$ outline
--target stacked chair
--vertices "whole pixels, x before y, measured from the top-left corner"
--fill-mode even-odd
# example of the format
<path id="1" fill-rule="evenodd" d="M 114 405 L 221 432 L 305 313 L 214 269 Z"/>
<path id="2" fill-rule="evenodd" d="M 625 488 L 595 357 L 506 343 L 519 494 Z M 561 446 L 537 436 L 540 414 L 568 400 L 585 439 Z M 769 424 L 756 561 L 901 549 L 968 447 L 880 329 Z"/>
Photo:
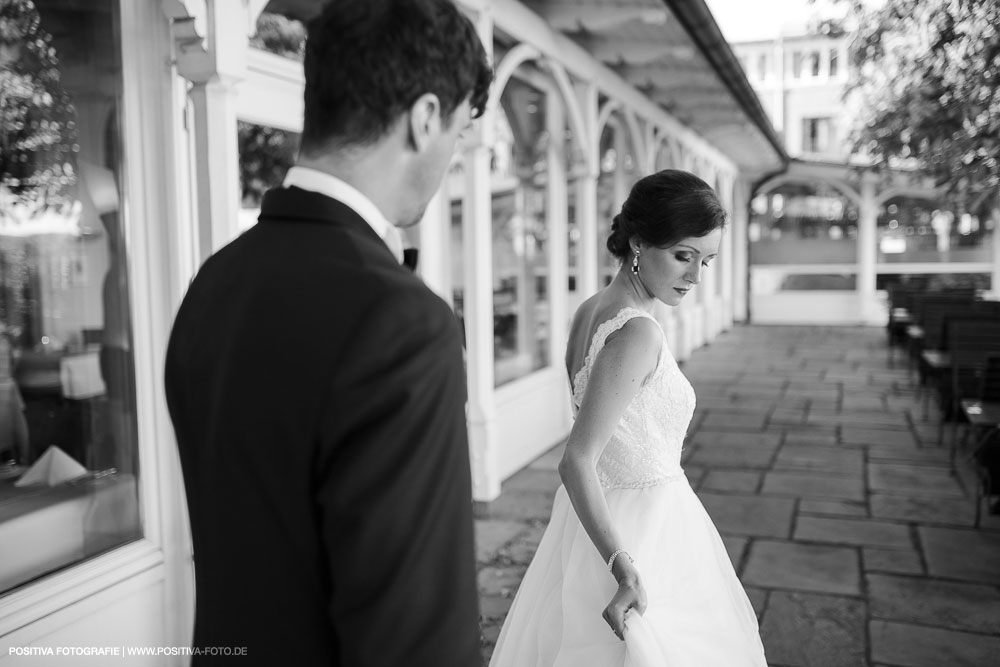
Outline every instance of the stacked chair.
<path id="1" fill-rule="evenodd" d="M 975 499 L 975 527 L 979 527 L 981 520 L 981 508 L 983 499 L 1000 494 L 1000 355 L 987 357 L 978 376 L 977 388 L 972 397 L 960 398 L 959 403 L 961 416 L 968 425 L 962 440 L 963 445 L 971 435 L 975 443 L 971 455 L 978 476 Z M 957 439 L 953 438 L 951 455 L 953 470 L 956 453 Z M 994 509 L 995 513 L 1000 511 L 1000 499 Z"/>
<path id="2" fill-rule="evenodd" d="M 975 301 L 975 293 L 963 291 L 928 295 L 919 299 L 915 305 L 916 320 L 920 323 L 911 325 L 907 329 L 908 361 L 911 372 L 916 371 L 918 383 L 918 392 L 923 400 L 923 417 L 927 420 L 929 409 L 929 392 L 924 388 L 938 386 L 949 370 L 949 322 L 956 319 L 975 319 L 988 320 L 991 314 L 982 305 L 988 302 Z M 941 405 L 946 412 L 952 407 L 946 402 Z"/>
<path id="3" fill-rule="evenodd" d="M 888 295 L 889 317 L 887 328 L 889 363 L 890 368 L 894 365 L 894 350 L 898 347 L 905 347 L 907 328 L 914 323 L 912 314 L 915 300 L 927 292 L 926 283 L 916 283 L 896 284 L 888 286 L 887 291 Z"/>
<path id="4" fill-rule="evenodd" d="M 918 395 L 922 401 L 924 419 L 929 419 L 929 403 L 935 395 L 939 406 L 938 446 L 944 445 L 945 422 L 951 422 L 950 454 L 953 473 L 958 452 L 972 440 L 970 455 L 977 473 L 975 525 L 980 526 L 982 500 L 1000 494 L 1000 302 L 979 300 L 973 288 L 956 288 L 929 290 L 922 284 L 909 284 L 889 287 L 889 320 L 887 327 L 890 366 L 894 364 L 896 348 L 904 350 L 909 373 L 916 380 Z M 960 442 L 958 435 L 960 425 L 966 426 Z M 993 510 L 1000 511 L 1000 499 Z"/>

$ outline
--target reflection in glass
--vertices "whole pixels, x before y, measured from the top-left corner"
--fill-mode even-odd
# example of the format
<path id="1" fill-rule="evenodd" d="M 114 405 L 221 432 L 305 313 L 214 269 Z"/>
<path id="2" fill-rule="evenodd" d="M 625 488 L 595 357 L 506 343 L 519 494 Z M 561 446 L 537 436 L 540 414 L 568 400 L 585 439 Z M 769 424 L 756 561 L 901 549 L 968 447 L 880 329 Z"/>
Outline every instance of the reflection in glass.
<path id="1" fill-rule="evenodd" d="M 518 79 L 512 79 L 501 96 L 502 113 L 498 113 L 498 138 L 510 137 L 506 174 L 496 168 L 493 180 L 493 252 L 495 385 L 499 386 L 549 365 L 549 347 L 551 312 L 549 264 L 548 191 L 549 136 L 546 127 L 547 104 L 543 93 Z"/>
<path id="2" fill-rule="evenodd" d="M 965 262 L 990 262 L 996 213 L 988 201 L 985 207 L 964 211 L 947 202 L 899 197 L 888 200 L 883 206 L 878 217 L 878 261 L 886 263 Z"/>
<path id="3" fill-rule="evenodd" d="M 0 293 L 0 593 L 141 536 L 136 479 L 138 473 L 134 370 L 126 246 L 123 232 L 119 117 L 120 99 L 120 41 L 115 2 L 66 3 L 55 0 L 0 0 Z"/>
<path id="4" fill-rule="evenodd" d="M 751 262 L 755 265 L 821 263 L 855 263 L 857 256 L 857 237 L 858 211 L 855 205 L 832 188 L 821 184 L 796 183 L 784 185 L 766 194 L 759 195 L 751 202 L 751 217 L 748 229 Z"/>
<path id="5" fill-rule="evenodd" d="M 600 171 L 597 187 L 597 226 L 598 268 L 599 272 L 598 287 L 602 288 L 611 283 L 619 268 L 619 262 L 607 249 L 607 240 L 611 232 L 611 226 L 615 215 L 619 213 L 629 190 L 636 180 L 641 176 L 638 172 L 636 159 L 632 151 L 632 143 L 623 123 L 617 117 L 613 117 L 603 130 L 600 143 Z"/>

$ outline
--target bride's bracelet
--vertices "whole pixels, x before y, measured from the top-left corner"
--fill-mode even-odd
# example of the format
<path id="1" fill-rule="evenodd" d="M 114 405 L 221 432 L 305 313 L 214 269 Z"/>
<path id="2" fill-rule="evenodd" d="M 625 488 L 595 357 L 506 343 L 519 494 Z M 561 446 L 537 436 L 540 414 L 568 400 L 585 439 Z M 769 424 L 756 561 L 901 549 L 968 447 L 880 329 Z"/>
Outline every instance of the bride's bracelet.
<path id="1" fill-rule="evenodd" d="M 631 563 L 635 562 L 632 556 L 624 549 L 619 549 L 610 555 L 607 565 L 610 573 L 612 571 L 615 560 L 621 555 L 623 555 L 627 557 Z"/>

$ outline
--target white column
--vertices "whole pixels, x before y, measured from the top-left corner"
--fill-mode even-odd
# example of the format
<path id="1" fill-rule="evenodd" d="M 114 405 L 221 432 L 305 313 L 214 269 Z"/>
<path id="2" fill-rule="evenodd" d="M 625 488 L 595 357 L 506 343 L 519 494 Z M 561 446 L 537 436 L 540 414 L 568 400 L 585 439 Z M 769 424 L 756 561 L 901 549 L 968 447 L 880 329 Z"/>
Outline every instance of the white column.
<path id="1" fill-rule="evenodd" d="M 745 177 L 737 177 L 733 183 L 733 194 L 731 244 L 732 261 L 731 259 L 732 310 L 734 321 L 743 322 L 747 321 L 749 313 L 748 308 L 750 286 L 748 280 L 748 234 L 749 198 L 751 194 Z"/>
<path id="2" fill-rule="evenodd" d="M 198 217 L 198 249 L 202 261 L 235 237 L 238 233 L 239 187 L 238 146 L 235 85 L 239 79 L 217 74 L 206 81 L 194 82 L 189 89 L 194 127 L 193 156 Z"/>
<path id="3" fill-rule="evenodd" d="M 565 126 L 565 106 L 552 94 L 547 103 L 547 128 L 551 139 L 548 149 L 548 244 L 549 251 L 546 259 L 549 271 L 549 288 L 551 321 L 549 325 L 549 357 L 551 365 L 561 368 L 568 338 L 569 313 L 568 307 L 568 199 L 566 153 L 562 130 Z M 580 212 L 584 207 L 578 190 L 577 211 L 578 218 L 583 217 Z M 587 263 L 581 258 L 579 267 L 584 276 Z M 528 281 L 526 289 L 533 289 Z M 586 236 L 584 231 L 581 247 Z M 576 288 L 582 287 L 579 281 Z"/>
<path id="4" fill-rule="evenodd" d="M 624 157 L 634 143 L 628 134 L 629 130 L 625 124 L 619 124 L 615 129 L 615 146 L 618 157 L 618 161 L 613 175 L 612 204 L 609 220 L 598 220 L 599 227 L 607 230 L 605 234 L 599 234 L 596 240 L 598 248 L 598 266 L 600 271 L 600 257 L 607 252 L 606 246 L 607 238 L 613 218 L 618 215 L 629 194 L 631 184 L 627 180 L 624 168 Z M 634 166 L 637 170 L 641 164 L 638 155 L 632 155 L 636 161 Z M 598 288 L 602 288 L 604 283 L 599 274 Z"/>
<path id="5" fill-rule="evenodd" d="M 597 134 L 599 107 L 598 92 L 595 85 L 588 83 L 578 87 L 578 96 L 588 136 L 580 138 L 585 150 L 585 171 L 576 184 L 576 204 L 577 222 L 580 231 L 579 260 L 577 289 L 584 300 L 599 290 L 599 260 L 597 208 L 597 182 L 599 174 L 599 162 L 600 138 Z"/>
<path id="6" fill-rule="evenodd" d="M 861 183 L 861 199 L 859 209 L 857 248 L 857 297 L 862 323 L 875 324 L 879 322 L 879 307 L 876 296 L 876 269 L 877 223 L 878 206 L 876 190 L 878 179 L 874 172 L 867 171 L 862 174 Z"/>
<path id="7" fill-rule="evenodd" d="M 719 279 L 716 265 L 711 268 L 701 267 L 702 282 L 698 290 L 700 294 L 696 302 L 698 306 L 698 325 L 693 343 L 693 349 L 699 348 L 714 338 L 717 333 L 716 323 L 719 319 L 719 312 L 721 308 L 721 299 L 718 294 L 717 284 Z M 716 168 L 707 161 L 699 164 L 695 173 L 714 188 L 718 182 Z"/>
<path id="8" fill-rule="evenodd" d="M 500 480 L 496 435 L 496 411 L 494 398 L 492 215 L 490 179 L 490 151 L 484 144 L 466 152 L 466 189 L 463 215 L 464 259 L 464 280 L 465 286 L 463 302 L 467 345 L 468 419 L 473 485 L 473 495 L 476 500 L 491 500 L 500 494 Z"/>
<path id="9" fill-rule="evenodd" d="M 473 499 L 488 502 L 499 495 L 501 484 L 497 451 L 498 444 L 494 390 L 492 222 L 491 161 L 490 148 L 493 143 L 494 118 L 491 109 L 474 124 L 476 136 L 465 154 L 465 192 L 463 213 L 464 263 L 464 312 L 466 336 L 468 399 L 467 408 L 473 488 Z M 488 5 L 472 17 L 489 57 L 493 58 L 493 22 Z"/>
<path id="10" fill-rule="evenodd" d="M 451 305 L 453 299 L 452 292 L 451 267 L 449 252 L 451 217 L 450 194 L 448 190 L 449 179 L 446 178 L 441 187 L 431 200 L 419 225 L 419 250 L 418 273 L 423 281 L 437 294 Z"/>
<path id="11" fill-rule="evenodd" d="M 719 195 L 726 210 L 730 212 L 730 224 L 723 237 L 719 261 L 715 264 L 721 283 L 721 313 L 718 321 L 720 330 L 728 330 L 732 326 L 734 318 L 733 311 L 734 276 L 733 231 L 735 214 L 734 209 L 734 180 L 731 174 L 725 173 L 720 176 L 720 190 Z"/>
<path id="12" fill-rule="evenodd" d="M 191 160 L 194 166 L 196 205 L 198 220 L 198 254 L 202 260 L 234 238 L 238 231 L 239 192 L 238 149 L 236 103 L 236 85 L 246 76 L 248 7 L 243 4 L 218 0 L 205 0 L 203 15 L 175 20 L 172 27 L 176 44 L 177 72 L 192 84 L 188 92 L 191 104 L 193 133 Z M 203 37 L 197 31 L 202 24 L 206 33 Z"/>
<path id="13" fill-rule="evenodd" d="M 618 213 L 628 196 L 631 184 L 627 181 L 624 169 L 624 155 L 630 151 L 630 147 L 633 143 L 627 134 L 629 130 L 626 125 L 620 124 L 615 127 L 615 148 L 619 159 L 613 177 L 613 200 L 612 217 Z M 639 155 L 632 155 L 636 161 L 635 168 L 639 166 Z M 610 225 L 610 219 L 606 224 Z"/>

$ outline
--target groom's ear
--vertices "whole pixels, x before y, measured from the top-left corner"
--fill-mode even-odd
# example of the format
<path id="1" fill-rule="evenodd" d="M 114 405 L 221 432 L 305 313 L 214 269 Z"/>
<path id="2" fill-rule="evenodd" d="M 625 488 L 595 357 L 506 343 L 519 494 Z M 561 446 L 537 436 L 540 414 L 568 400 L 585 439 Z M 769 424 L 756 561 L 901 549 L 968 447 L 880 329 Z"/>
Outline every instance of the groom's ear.
<path id="1" fill-rule="evenodd" d="M 424 93 L 410 107 L 408 117 L 408 130 L 410 146 L 418 152 L 422 152 L 442 130 L 441 106 L 439 98 L 434 93 Z"/>

